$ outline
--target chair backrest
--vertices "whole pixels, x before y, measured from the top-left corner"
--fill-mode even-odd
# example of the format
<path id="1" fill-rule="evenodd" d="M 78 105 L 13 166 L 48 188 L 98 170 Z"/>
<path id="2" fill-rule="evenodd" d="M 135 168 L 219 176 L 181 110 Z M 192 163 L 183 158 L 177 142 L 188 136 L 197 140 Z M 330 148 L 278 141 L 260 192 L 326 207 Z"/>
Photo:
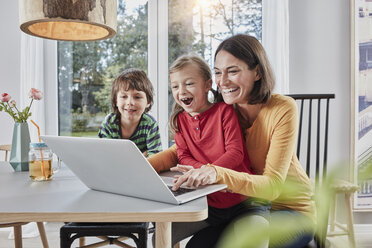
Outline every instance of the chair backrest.
<path id="1" fill-rule="evenodd" d="M 335 99 L 335 94 L 292 94 L 287 96 L 289 96 L 295 99 L 298 106 L 299 114 L 299 126 L 297 144 L 297 155 L 306 172 L 309 177 L 315 179 L 315 192 L 319 189 L 323 190 L 322 185 L 326 178 L 327 174 L 328 136 L 329 114 L 330 99 Z M 325 200 L 321 202 L 316 202 L 318 213 L 318 220 L 317 231 L 315 237 L 316 246 L 321 248 L 325 247 L 329 212 L 329 202 Z M 319 212 L 323 208 L 324 210 Z"/>
<path id="2" fill-rule="evenodd" d="M 297 155 L 307 174 L 311 178 L 315 178 L 316 185 L 326 178 L 327 172 L 328 137 L 329 111 L 330 100 L 335 98 L 335 94 L 290 94 L 289 96 L 295 99 L 299 110 L 299 125 L 297 145 Z"/>

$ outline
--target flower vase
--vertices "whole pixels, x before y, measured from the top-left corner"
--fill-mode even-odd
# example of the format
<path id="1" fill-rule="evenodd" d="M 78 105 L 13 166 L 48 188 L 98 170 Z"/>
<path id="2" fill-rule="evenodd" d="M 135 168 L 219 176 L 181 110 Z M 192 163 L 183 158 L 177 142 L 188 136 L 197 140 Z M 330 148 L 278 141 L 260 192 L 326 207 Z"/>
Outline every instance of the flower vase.
<path id="1" fill-rule="evenodd" d="M 12 142 L 10 156 L 10 163 L 14 170 L 17 171 L 28 171 L 29 169 L 29 161 L 28 157 L 30 140 L 30 136 L 27 122 L 23 123 L 15 123 L 14 125 Z"/>

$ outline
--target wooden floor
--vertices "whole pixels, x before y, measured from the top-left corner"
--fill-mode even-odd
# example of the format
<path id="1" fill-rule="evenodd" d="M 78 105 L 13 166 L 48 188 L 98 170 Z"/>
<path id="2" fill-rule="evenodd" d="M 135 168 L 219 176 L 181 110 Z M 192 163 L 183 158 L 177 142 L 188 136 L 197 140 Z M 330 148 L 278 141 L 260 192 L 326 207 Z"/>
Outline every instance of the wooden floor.
<path id="1" fill-rule="evenodd" d="M 46 223 L 45 226 L 48 240 L 50 248 L 59 248 L 59 229 L 64 223 Z M 0 228 L 0 248 L 14 248 L 14 240 L 8 239 L 9 231 Z M 366 235 L 360 235 L 356 234 L 357 241 L 359 242 L 358 248 L 372 248 L 372 235 L 364 234 Z M 349 248 L 348 241 L 346 237 L 338 237 L 334 238 L 329 238 L 330 244 L 331 244 L 330 248 Z M 32 238 L 23 238 L 23 248 L 42 248 L 40 237 L 36 237 Z M 102 247 L 114 248 L 119 246 L 111 245 L 104 246 Z M 99 240 L 95 238 L 87 238 L 87 243 L 93 240 Z M 150 248 L 152 247 L 151 238 L 150 238 L 148 243 L 148 247 Z M 187 241 L 183 241 L 181 244 L 181 248 L 184 248 Z M 72 245 L 72 247 L 77 247 L 77 242 Z"/>

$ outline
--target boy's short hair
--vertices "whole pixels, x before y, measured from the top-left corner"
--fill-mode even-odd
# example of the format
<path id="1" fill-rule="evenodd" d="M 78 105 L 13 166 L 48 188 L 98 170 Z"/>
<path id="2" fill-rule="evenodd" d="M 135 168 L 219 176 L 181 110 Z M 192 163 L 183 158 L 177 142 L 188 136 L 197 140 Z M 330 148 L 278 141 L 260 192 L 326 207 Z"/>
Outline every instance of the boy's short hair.
<path id="1" fill-rule="evenodd" d="M 134 68 L 130 68 L 132 69 L 127 69 L 122 72 L 114 81 L 112 85 L 111 96 L 111 103 L 113 111 L 115 115 L 120 116 L 120 113 L 117 107 L 117 95 L 120 90 L 128 91 L 134 89 L 138 91 L 142 91 L 146 93 L 147 100 L 150 105 L 145 109 L 145 113 L 149 111 L 153 104 L 153 98 L 154 92 L 153 87 L 145 72 L 142 70 Z"/>

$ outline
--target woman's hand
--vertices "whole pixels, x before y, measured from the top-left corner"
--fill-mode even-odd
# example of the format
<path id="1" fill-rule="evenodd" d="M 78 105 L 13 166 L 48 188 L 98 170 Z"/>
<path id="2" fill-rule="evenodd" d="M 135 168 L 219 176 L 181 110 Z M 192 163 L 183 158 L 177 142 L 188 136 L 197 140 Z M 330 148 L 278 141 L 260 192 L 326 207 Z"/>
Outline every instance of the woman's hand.
<path id="1" fill-rule="evenodd" d="M 199 169 L 195 169 L 194 170 L 192 166 L 182 165 L 177 165 L 177 166 L 170 169 L 173 171 L 177 171 L 185 173 L 182 175 L 176 175 L 175 177 L 174 184 L 172 188 L 172 190 L 177 190 L 184 182 L 187 187 L 197 187 L 201 185 L 204 185 L 211 184 L 215 183 L 217 175 L 216 171 L 213 166 L 203 166 Z"/>
<path id="2" fill-rule="evenodd" d="M 192 169 L 194 169 L 194 167 L 190 165 L 185 165 L 177 164 L 177 166 L 170 168 L 171 171 L 175 171 L 184 173 Z"/>

